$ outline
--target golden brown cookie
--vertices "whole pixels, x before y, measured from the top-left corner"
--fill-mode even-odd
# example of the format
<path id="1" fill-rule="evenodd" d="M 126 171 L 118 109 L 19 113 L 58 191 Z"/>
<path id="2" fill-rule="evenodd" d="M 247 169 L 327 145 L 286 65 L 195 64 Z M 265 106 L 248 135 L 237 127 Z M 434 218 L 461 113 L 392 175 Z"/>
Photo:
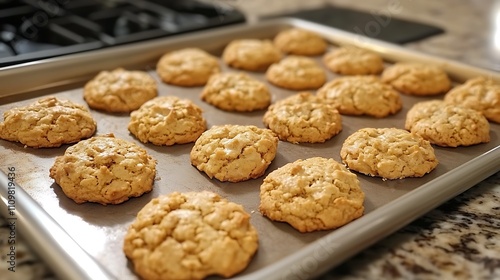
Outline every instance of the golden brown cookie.
<path id="1" fill-rule="evenodd" d="M 264 180 L 260 188 L 260 200 L 259 211 L 272 220 L 286 222 L 296 229 L 301 232 L 334 229 L 342 226 L 361 216 L 364 211 L 364 193 L 360 187 L 360 183 L 356 175 L 349 171 L 346 167 L 332 159 L 314 157 L 289 163 L 270 173 Z"/>
<path id="2" fill-rule="evenodd" d="M 214 177 L 221 181 L 238 182 L 256 178 L 262 176 L 275 157 L 278 144 L 278 139 L 272 131 L 254 126 L 232 125 L 225 125 L 221 126 L 215 126 L 204 132 L 197 140 L 190 154 L 191 162 L 197 169 L 207 174 L 210 178 Z"/>
<path id="3" fill-rule="evenodd" d="M 327 102 L 321 98 L 315 96 L 308 92 L 302 92 L 278 101 L 270 106 L 264 115 L 263 120 L 264 124 L 278 135 L 280 140 L 295 143 L 307 142 L 310 143 L 322 143 L 336 135 L 342 130 L 342 124 L 341 117 L 334 104 Z"/>
<path id="4" fill-rule="evenodd" d="M 484 77 L 475 77 L 477 78 L 470 79 L 465 83 L 454 88 L 445 95 L 444 100 L 447 103 L 459 105 L 480 111 L 482 112 L 487 119 L 493 122 L 500 123 L 500 84 L 496 83 L 492 80 Z"/>
<path id="5" fill-rule="evenodd" d="M 272 64 L 280 60 L 281 58 L 281 53 L 273 44 L 270 40 L 248 39 L 243 39 L 239 40 L 234 40 L 227 45 L 223 52 L 222 59 L 228 65 L 234 68 L 252 71 L 264 71 Z"/>
<path id="6" fill-rule="evenodd" d="M 112 71 L 102 71 L 94 78 L 87 83 L 84 88 L 84 99 L 92 109 L 100 110 L 113 113 L 127 113 L 137 109 L 145 102 L 157 96 L 157 83 L 147 72 L 141 71 L 128 71 L 121 68 L 118 68 Z"/>
<path id="7" fill-rule="evenodd" d="M 421 96 L 438 95 L 447 92 L 451 86 L 451 82 L 447 74 L 442 69 L 437 66 L 417 63 L 397 63 L 385 69 L 381 77 L 382 81 L 391 85 L 397 90 L 405 94 Z"/>
<path id="8" fill-rule="evenodd" d="M 220 109 L 228 111 L 238 111 L 242 112 L 259 110 L 267 108 L 271 101 L 271 96 L 268 87 L 263 83 L 255 79 L 244 73 L 221 73 L 211 77 L 201 94 L 201 99 L 206 102 Z"/>
<path id="9" fill-rule="evenodd" d="M 343 143 L 340 154 L 343 161 L 349 169 L 354 170 L 367 175 L 381 177 L 385 179 L 400 179 L 408 177 L 421 177 L 430 172 L 438 165 L 438 161 L 435 156 L 434 151 L 429 141 L 425 140 L 420 136 L 402 129 L 392 128 L 363 128 L 350 135 Z"/>
<path id="10" fill-rule="evenodd" d="M 186 48 L 167 53 L 162 56 L 158 62 L 156 70 L 163 82 L 174 85 L 188 87 L 205 85 L 211 75 L 215 74 L 220 72 L 220 67 L 217 58 L 198 48 Z"/>
<path id="11" fill-rule="evenodd" d="M 279 32 L 274 39 L 275 46 L 283 52 L 289 54 L 309 56 L 314 56 L 323 54 L 326 51 L 327 45 L 326 41 L 322 37 L 315 33 L 304 29 L 298 28 L 292 28 Z"/>
<path id="12" fill-rule="evenodd" d="M 164 145 L 168 146 L 176 144 L 181 144 L 193 142 L 206 130 L 206 122 L 202 115 L 202 109 L 187 99 L 183 99 L 173 96 L 161 96 L 153 99 L 145 103 L 137 110 L 132 112 L 128 128 L 129 131 L 144 143 L 150 142 L 156 145 Z"/>
<path id="13" fill-rule="evenodd" d="M 468 146 L 481 143 L 486 143 L 490 141 L 490 126 L 487 119 L 483 116 L 481 112 L 468 108 L 451 104 L 447 104 L 441 100 L 433 100 L 431 101 L 420 102 L 416 104 L 408 111 L 405 123 L 405 128 L 410 131 L 420 135 L 427 140 L 436 145 L 447 147 Z"/>
<path id="14" fill-rule="evenodd" d="M 324 55 L 323 62 L 328 69 L 335 73 L 346 75 L 361 75 L 378 74 L 382 72 L 384 68 L 384 62 L 381 56 L 376 53 L 364 49 L 353 47 L 341 47 L 333 50 Z"/>
<path id="15" fill-rule="evenodd" d="M 112 135 L 97 136 L 82 141 L 68 148 L 63 155 L 56 158 L 54 164 L 50 169 L 50 175 L 61 188 L 66 195 L 77 203 L 94 202 L 104 205 L 122 203 L 132 197 L 137 197 L 152 190 L 156 171 L 156 162 L 144 149 L 133 143 L 116 138 Z"/>
<path id="16" fill-rule="evenodd" d="M 258 248 L 258 236 L 257 232 L 250 222 L 250 216 L 241 205 L 229 201 L 212 192 L 205 191 L 201 192 L 172 193 L 155 198 L 143 207 L 139 212 L 135 220 L 130 226 L 124 239 L 123 249 L 125 254 L 133 264 L 136 273 L 143 279 L 188 280 L 203 279 L 211 275 L 230 277 L 245 269 Z"/>
<path id="17" fill-rule="evenodd" d="M 323 68 L 313 60 L 310 58 L 302 56 L 297 56 L 291 55 L 276 63 L 270 66 L 266 73 L 266 77 L 268 81 L 277 86 L 285 89 L 298 90 L 317 89 L 323 85 L 326 81 L 326 74 Z"/>
<path id="18" fill-rule="evenodd" d="M 378 118 L 382 118 L 397 113 L 402 107 L 402 101 L 399 93 L 390 86 L 382 82 L 375 76 L 348 76 L 338 78 L 326 84 L 317 91 L 317 96 L 328 100 L 335 104 L 339 112 L 346 115 L 368 115 Z"/>
<path id="19" fill-rule="evenodd" d="M 77 142 L 82 139 L 87 138 L 93 135 L 96 129 L 96 123 L 87 108 L 81 105 L 72 102 L 68 100 L 60 100 L 54 97 L 45 97 L 25 107 L 14 108 L 3 112 L 4 122 L 0 124 L 0 138 L 5 140 L 19 142 L 27 146 L 35 148 L 58 147 L 62 145 Z"/>

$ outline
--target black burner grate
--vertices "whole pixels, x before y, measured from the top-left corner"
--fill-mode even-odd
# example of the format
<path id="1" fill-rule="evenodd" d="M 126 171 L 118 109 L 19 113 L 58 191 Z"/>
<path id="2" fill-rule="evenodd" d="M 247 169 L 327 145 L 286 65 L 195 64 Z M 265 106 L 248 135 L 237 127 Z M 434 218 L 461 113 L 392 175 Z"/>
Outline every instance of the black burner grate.
<path id="1" fill-rule="evenodd" d="M 123 44 L 221 26 L 245 21 L 243 14 L 228 6 L 192 0 L 148 0 L 16 0 L 0 0 L 0 67 L 12 65 L 67 54 L 92 50 Z"/>

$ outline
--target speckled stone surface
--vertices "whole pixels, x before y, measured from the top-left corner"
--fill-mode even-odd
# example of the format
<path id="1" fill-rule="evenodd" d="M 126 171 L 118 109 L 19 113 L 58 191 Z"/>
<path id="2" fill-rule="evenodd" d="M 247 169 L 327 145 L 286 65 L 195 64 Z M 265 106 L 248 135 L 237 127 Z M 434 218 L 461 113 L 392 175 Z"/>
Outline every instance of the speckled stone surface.
<path id="1" fill-rule="evenodd" d="M 499 172 L 402 229 L 355 256 L 338 267 L 319 277 L 318 280 L 345 279 L 500 279 L 500 172 Z M 500 0 L 453 0 L 445 1 L 423 0 L 378 0 L 362 1 L 340 0 L 251 0 L 219 0 L 219 2 L 238 6 L 248 17 L 249 21 L 255 21 L 261 16 L 291 12 L 301 9 L 317 8 L 325 4 L 330 4 L 378 13 L 384 13 L 390 5 L 399 5 L 400 9 L 391 16 L 418 21 L 445 28 L 446 33 L 404 45 L 408 48 L 489 69 L 500 71 Z M 56 279 L 49 269 L 43 263 L 43 258 L 35 256 L 21 238 L 17 238 L 17 262 L 16 273 L 7 273 L 7 256 L 2 253 L 7 251 L 8 224 L 0 218 L 0 279 Z"/>
<path id="2" fill-rule="evenodd" d="M 14 266 L 9 263 L 10 258 L 9 254 L 11 244 L 9 244 L 8 239 L 11 230 L 7 221 L 2 217 L 0 220 L 0 279 L 7 280 L 21 280 L 54 279 L 51 271 L 30 249 L 24 240 L 17 234 L 15 234 L 15 245 L 16 261 Z"/>
<path id="3" fill-rule="evenodd" d="M 350 260 L 320 277 L 316 280 L 345 279 L 473 279 L 500 279 L 500 172 L 489 178 L 407 226 L 354 257 Z"/>

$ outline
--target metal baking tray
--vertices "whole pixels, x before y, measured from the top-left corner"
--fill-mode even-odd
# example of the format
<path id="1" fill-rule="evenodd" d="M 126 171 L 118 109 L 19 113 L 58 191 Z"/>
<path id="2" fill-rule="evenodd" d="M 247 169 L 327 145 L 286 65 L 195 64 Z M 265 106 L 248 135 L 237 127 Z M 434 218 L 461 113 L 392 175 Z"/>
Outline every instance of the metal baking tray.
<path id="1" fill-rule="evenodd" d="M 193 144 L 162 147 L 141 143 L 126 131 L 130 116 L 109 114 L 91 110 L 98 126 L 97 134 L 113 133 L 118 137 L 135 142 L 144 147 L 158 160 L 158 172 L 153 192 L 117 205 L 104 206 L 92 203 L 79 205 L 67 198 L 49 176 L 49 170 L 56 156 L 62 155 L 68 146 L 50 149 L 31 149 L 17 143 L 0 141 L 1 169 L 4 173 L 0 172 L 1 214 L 9 218 L 16 218 L 18 230 L 45 261 L 51 266 L 61 279 L 136 279 L 135 275 L 122 250 L 123 237 L 138 211 L 154 197 L 175 191 L 210 190 L 244 206 L 251 215 L 251 221 L 259 233 L 260 247 L 247 269 L 235 277 L 239 279 L 304 279 L 313 277 L 339 264 L 355 254 L 489 176 L 500 170 L 500 125 L 491 123 L 491 142 L 470 147 L 448 148 L 434 147 L 440 164 L 435 170 L 423 177 L 398 180 L 384 180 L 357 174 L 366 195 L 364 216 L 339 229 L 301 234 L 285 223 L 272 222 L 258 213 L 259 187 L 264 177 L 240 183 L 224 183 L 210 179 L 190 165 L 189 154 Z M 315 31 L 328 40 L 333 48 L 343 45 L 354 45 L 370 49 L 382 55 L 388 63 L 399 61 L 414 61 L 436 64 L 444 68 L 457 83 L 482 74 L 500 82 L 500 74 L 451 61 L 422 54 L 397 46 L 302 20 L 284 18 L 260 23 L 238 25 L 75 55 L 6 68 L 0 72 L 0 83 L 3 89 L 0 95 L 0 114 L 9 108 L 29 104 L 43 95 L 52 95 L 85 104 L 82 95 L 82 85 L 99 71 L 119 67 L 147 70 L 159 82 L 159 95 L 173 95 L 190 99 L 202 107 L 209 126 L 220 124 L 253 124 L 263 128 L 262 119 L 264 111 L 245 113 L 224 112 L 201 101 L 199 97 L 202 87 L 182 88 L 161 83 L 154 70 L 156 61 L 165 52 L 186 47 L 199 47 L 219 56 L 227 43 L 238 38 L 271 38 L 280 31 L 292 27 L 299 27 Z M 339 150 L 345 138 L 358 129 L 364 127 L 403 127 L 406 113 L 413 103 L 430 99 L 403 95 L 403 110 L 393 116 L 381 119 L 343 116 L 343 132 L 323 144 L 301 144 L 279 143 L 277 155 L 265 174 L 297 159 L 316 156 L 331 157 L 340 162 Z M 8 167 L 15 167 L 15 216 L 8 216 Z M 280 89 L 269 84 L 274 102 L 296 92 Z M 265 81 L 264 73 L 249 73 L 260 80 Z M 224 71 L 237 71 L 227 68 L 221 63 Z M 336 76 L 328 72 L 329 81 Z"/>

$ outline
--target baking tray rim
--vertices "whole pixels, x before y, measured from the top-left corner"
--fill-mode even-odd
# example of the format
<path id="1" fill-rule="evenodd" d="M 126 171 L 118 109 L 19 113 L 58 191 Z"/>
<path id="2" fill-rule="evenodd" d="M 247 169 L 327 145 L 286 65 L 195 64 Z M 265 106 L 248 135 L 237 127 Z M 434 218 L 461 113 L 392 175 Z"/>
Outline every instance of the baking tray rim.
<path id="1" fill-rule="evenodd" d="M 84 53 L 80 53 L 0 68 L 0 81 L 6 81 L 18 76 L 30 76 L 21 83 L 2 83 L 1 98 L 23 93 L 70 84 L 88 79 L 103 69 L 132 66 L 148 61 L 155 61 L 165 52 L 192 41 L 210 41 L 211 37 L 222 38 L 226 40 L 237 37 L 244 38 L 241 29 L 249 32 L 263 29 L 290 26 L 298 26 L 321 33 L 328 40 L 338 45 L 352 45 L 369 49 L 380 54 L 386 61 L 417 62 L 427 63 L 441 66 L 454 80 L 463 81 L 475 75 L 486 76 L 500 83 L 500 74 L 490 70 L 425 53 L 420 52 L 391 43 L 367 37 L 305 20 L 294 18 L 267 19 L 259 22 L 251 22 L 222 27 L 211 30 L 199 31 L 165 38 L 155 39 L 149 41 L 133 43 Z M 48 70 L 59 67 L 65 67 L 78 65 L 82 69 L 86 69 L 85 74 L 79 69 L 66 69 L 65 73 L 54 75 Z M 127 61 L 123 60 L 124 55 L 134 55 L 127 57 Z M 209 45 L 200 48 L 210 48 Z"/>
<path id="2" fill-rule="evenodd" d="M 238 277 L 236 279 L 297 279 L 310 278 L 340 263 L 356 253 L 395 231 L 449 199 L 466 190 L 482 180 L 500 170 L 500 146 L 489 151 L 421 186 L 417 189 L 382 206 L 365 215 L 372 218 L 371 222 L 353 221 L 348 229 L 342 228 L 335 230 L 335 243 L 327 239 L 333 232 L 307 245 L 299 251 L 251 274 Z M 171 48 L 193 41 L 198 41 L 204 38 L 229 36 L 235 38 L 229 34 L 237 34 L 243 30 L 256 30 L 269 27 L 301 27 L 314 30 L 324 35 L 327 40 L 339 45 L 355 45 L 371 49 L 379 53 L 388 61 L 418 61 L 441 65 L 455 80 L 464 80 L 474 75 L 486 75 L 500 82 L 500 74 L 465 64 L 413 51 L 399 46 L 369 38 L 365 38 L 344 31 L 299 19 L 283 18 L 254 23 L 248 23 L 180 36 L 176 38 L 167 38 L 120 47 L 112 53 L 118 58 L 128 51 L 136 52 L 142 49 L 157 49 L 168 44 Z M 40 255 L 44 255 L 46 261 L 61 278 L 84 279 L 97 279 L 113 279 L 114 277 L 94 259 L 83 250 L 45 210 L 19 186 L 17 191 L 24 202 L 16 209 L 21 229 L 31 229 L 21 233 Z M 42 71 L 55 67 L 61 67 L 83 62 L 92 63 L 110 55 L 112 50 L 108 49 L 85 54 L 79 54 L 13 67 L 0 71 L 0 79 L 10 79 L 17 76 L 41 71 L 48 75 L 42 75 L 42 80 L 47 79 L 45 86 L 50 88 L 60 84 L 50 80 L 50 71 Z M 0 97 L 10 97 L 38 90 L 31 82 L 22 86 L 5 91 Z M 0 182 L 1 208 L 7 209 L 8 180 L 6 174 L 0 171 Z M 55 239 L 53 232 L 56 227 L 61 233 L 65 246 L 69 246 L 75 251 L 68 251 Z M 342 241 L 339 235 L 356 241 L 357 248 L 345 248 L 349 242 Z M 69 77 L 61 83 L 72 83 L 82 77 Z M 158 54 L 151 54 L 147 56 L 141 56 L 136 60 L 153 59 Z M 78 255 L 90 258 L 83 262 L 73 257 Z M 81 265 L 85 263 L 93 264 L 91 271 Z M 96 72 L 102 70 L 101 63 L 92 68 Z M 418 198 L 423 198 L 416 207 L 412 204 Z M 434 189 L 440 187 L 441 191 L 437 196 Z M 2 215 L 6 216 L 7 211 L 2 211 Z M 402 206 L 409 211 L 401 211 Z"/>

